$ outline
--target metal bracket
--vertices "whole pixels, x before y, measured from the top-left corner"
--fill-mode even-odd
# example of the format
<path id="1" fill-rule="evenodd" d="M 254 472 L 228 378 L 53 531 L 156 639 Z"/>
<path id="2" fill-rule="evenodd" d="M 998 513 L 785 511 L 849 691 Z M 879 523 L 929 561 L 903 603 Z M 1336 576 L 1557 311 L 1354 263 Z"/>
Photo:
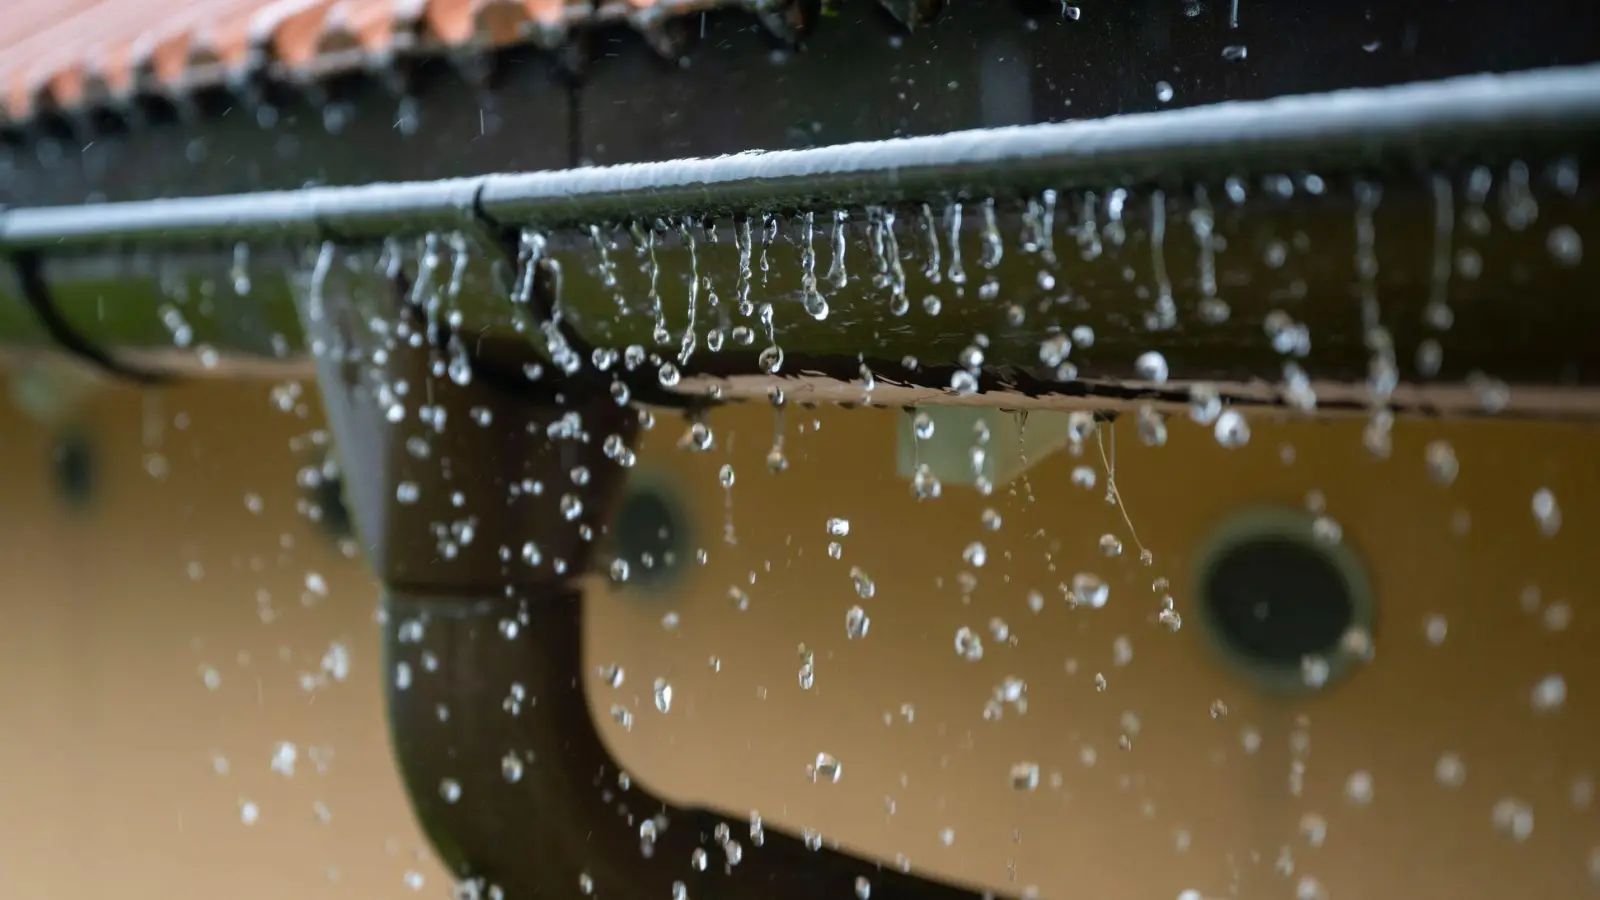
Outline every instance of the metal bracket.
<path id="1" fill-rule="evenodd" d="M 111 353 L 78 332 L 57 309 L 43 271 L 43 260 L 36 251 L 24 251 L 13 255 L 11 259 L 20 291 L 30 310 L 60 348 L 104 373 L 143 385 L 161 384 L 171 380 L 170 375 L 146 370 L 120 362 Z"/>

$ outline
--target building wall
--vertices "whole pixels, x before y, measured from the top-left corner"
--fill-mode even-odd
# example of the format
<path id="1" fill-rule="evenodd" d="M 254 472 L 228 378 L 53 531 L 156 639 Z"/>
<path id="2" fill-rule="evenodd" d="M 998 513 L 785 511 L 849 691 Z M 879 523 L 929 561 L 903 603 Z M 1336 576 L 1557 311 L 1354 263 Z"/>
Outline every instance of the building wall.
<path id="1" fill-rule="evenodd" d="M 935 875 L 1012 893 L 1037 884 L 1045 897 L 1292 896 L 1307 877 L 1335 897 L 1581 897 L 1600 889 L 1600 833 L 1591 799 L 1600 753 L 1596 608 L 1589 560 L 1600 502 L 1600 429 L 1554 422 L 1399 423 L 1389 460 L 1365 450 L 1359 420 L 1255 424 L 1249 446 L 1225 451 L 1204 430 L 1175 418 L 1166 447 L 1142 447 L 1127 417 L 1114 428 L 1121 507 L 1106 503 L 1099 455 L 1052 454 L 987 499 L 951 483 L 938 500 L 917 503 L 896 469 L 898 411 L 790 408 L 781 421 L 790 468 L 775 476 L 764 465 L 776 429 L 772 410 L 749 404 L 712 413 L 713 450 L 679 451 L 683 422 L 664 414 L 640 444 L 638 477 L 683 504 L 688 545 L 708 552 L 665 588 L 593 578 L 585 650 L 593 664 L 625 667 L 624 685 L 587 684 L 601 732 L 635 782 L 671 799 L 722 808 L 737 825 L 758 809 L 769 828 L 812 829 L 852 850 Z M 360 562 L 302 512 L 301 470 L 320 461 L 312 387 L 248 381 L 92 391 L 74 403 L 0 409 L 0 896 L 55 898 L 442 896 L 447 882 L 423 846 L 390 762 L 380 700 L 376 586 Z M 1204 635 L 1193 573 L 1206 539 L 1235 513 L 1256 508 L 1303 509 L 1317 491 L 1374 585 L 1374 658 L 1318 694 L 1275 696 L 1227 665 Z M 92 447 L 93 484 L 79 507 L 63 495 L 58 452 L 75 428 Z M 1057 587 L 1081 570 L 1098 573 L 1112 588 L 1104 610 L 1069 609 Z M 1427 444 L 1442 438 L 1452 443 L 1461 473 L 1448 488 L 1428 478 Z M 1554 537 L 1541 535 L 1529 499 L 1540 485 L 1553 489 L 1564 519 Z M 1027 704 L 986 720 L 985 706 L 1008 676 L 1025 680 Z M 825 751 L 844 764 L 839 783 L 808 782 L 804 766 Z M 965 624 L 985 639 L 982 661 L 959 659 L 952 636 Z M 1564 704 L 1541 711 L 1533 691 L 1548 675 L 1562 676 Z M 866 638 L 847 639 L 843 619 L 854 604 L 872 617 Z M 1037 789 L 1016 790 L 1008 773 L 1027 760 L 1041 767 Z M 1464 765 L 1464 784 L 1442 784 L 1437 769 L 1447 755 Z M 297 747 L 293 775 L 272 769 L 280 741 Z M 1166 592 L 1185 623 L 1174 632 L 1157 619 Z M 669 713 L 654 708 L 655 678 L 675 688 Z M 1100 471 L 1091 492 L 1070 483 L 1077 465 Z M 801 643 L 813 656 L 813 684 L 800 685 Z M 1359 772 L 1370 776 L 1370 802 L 1352 801 Z M 973 540 L 986 544 L 982 568 L 962 554 Z M 848 537 L 825 533 L 832 517 L 851 520 Z M 1114 559 L 1099 549 L 1108 532 L 1125 545 Z M 874 582 L 870 598 L 854 587 L 853 566 Z M 998 532 L 981 527 L 986 506 L 1004 519 Z M 992 619 L 1001 619 L 1016 642 L 994 639 Z M 1537 824 L 1517 839 L 1521 810 Z M 633 711 L 624 730 L 611 707 Z"/>

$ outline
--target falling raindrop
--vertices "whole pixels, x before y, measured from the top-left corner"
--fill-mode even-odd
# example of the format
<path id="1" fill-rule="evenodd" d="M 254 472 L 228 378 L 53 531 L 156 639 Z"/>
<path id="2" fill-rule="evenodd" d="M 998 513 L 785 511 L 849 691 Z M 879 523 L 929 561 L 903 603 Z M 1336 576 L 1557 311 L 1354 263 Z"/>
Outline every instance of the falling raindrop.
<path id="1" fill-rule="evenodd" d="M 518 783 L 523 776 L 524 766 L 522 759 L 514 752 L 507 752 L 501 759 L 501 771 L 505 780 L 510 783 Z"/>
<path id="2" fill-rule="evenodd" d="M 830 783 L 838 783 L 842 776 L 842 764 L 833 756 L 824 752 L 819 752 L 816 756 L 814 762 L 807 766 L 807 777 L 814 782 L 824 781 Z"/>
<path id="3" fill-rule="evenodd" d="M 1441 614 L 1431 614 L 1424 621 L 1424 633 L 1428 642 L 1435 646 L 1441 645 L 1445 640 L 1448 633 L 1448 620 Z"/>
<path id="4" fill-rule="evenodd" d="M 985 565 L 987 558 L 987 552 L 985 546 L 980 542 L 973 541 L 963 550 L 962 557 L 965 562 L 971 566 L 980 568 Z"/>
<path id="5" fill-rule="evenodd" d="M 1531 836 L 1534 826 L 1534 813 L 1531 807 L 1523 801 L 1508 797 L 1497 801 L 1492 812 L 1492 822 L 1495 830 L 1510 837 L 1514 841 L 1521 842 Z"/>
<path id="6" fill-rule="evenodd" d="M 867 634 L 870 627 L 870 619 L 862 607 L 853 605 L 847 612 L 845 621 L 847 638 L 857 640 L 864 638 Z"/>
<path id="7" fill-rule="evenodd" d="M 1534 494 L 1532 500 L 1532 510 L 1541 534 L 1547 537 L 1552 537 L 1559 532 L 1562 522 L 1562 514 L 1553 492 L 1547 488 L 1540 488 Z"/>
<path id="8" fill-rule="evenodd" d="M 1360 770 L 1351 774 L 1346 781 L 1344 792 L 1346 799 L 1351 803 L 1362 806 L 1369 805 L 1373 798 L 1373 780 L 1369 771 Z"/>
<path id="9" fill-rule="evenodd" d="M 1019 762 L 1012 765 L 1010 772 L 1010 781 L 1013 789 L 1021 791 L 1032 791 L 1036 789 L 1039 783 L 1039 765 L 1034 762 Z"/>
<path id="10" fill-rule="evenodd" d="M 1464 764 L 1458 755 L 1451 753 L 1444 753 L 1436 762 L 1434 771 L 1436 780 L 1442 787 L 1457 787 L 1464 783 L 1466 776 L 1466 770 Z"/>
<path id="11" fill-rule="evenodd" d="M 970 662 L 975 662 L 982 659 L 984 651 L 981 637 L 969 627 L 961 626 L 955 634 L 955 650 L 958 656 Z"/>
<path id="12" fill-rule="evenodd" d="M 1250 438 L 1250 427 L 1245 418 L 1235 410 L 1228 409 L 1221 412 L 1215 421 L 1214 432 L 1218 444 L 1224 448 L 1235 449 L 1246 445 Z"/>
<path id="13" fill-rule="evenodd" d="M 1074 467 L 1070 474 L 1070 480 L 1073 485 L 1082 489 L 1089 490 L 1093 489 L 1097 482 L 1097 475 L 1094 469 L 1086 465 Z"/>
<path id="14" fill-rule="evenodd" d="M 1582 240 L 1578 232 L 1569 225 L 1559 225 L 1550 231 L 1547 238 L 1547 247 L 1552 257 L 1564 266 L 1576 266 L 1582 261 L 1583 251 Z"/>
<path id="15" fill-rule="evenodd" d="M 875 584 L 867 574 L 860 567 L 851 567 L 850 574 L 857 595 L 863 599 L 871 599 L 875 594 Z"/>
<path id="16" fill-rule="evenodd" d="M 1541 712 L 1552 712 L 1559 709 L 1564 705 L 1567 694 L 1567 688 L 1564 678 L 1558 674 L 1551 674 L 1540 680 L 1533 689 L 1531 697 L 1532 703 L 1535 709 Z"/>
<path id="17" fill-rule="evenodd" d="M 1147 351 L 1139 356 L 1135 362 L 1135 371 L 1140 379 L 1158 384 L 1163 384 L 1169 379 L 1169 366 L 1163 355 L 1155 351 Z"/>
<path id="18" fill-rule="evenodd" d="M 1449 442 L 1441 439 L 1430 442 L 1425 449 L 1425 456 L 1427 471 L 1431 480 L 1442 486 L 1450 486 L 1455 480 L 1459 472 L 1459 464 L 1452 446 Z"/>
<path id="19" fill-rule="evenodd" d="M 1071 588 L 1071 599 L 1074 605 L 1081 605 L 1096 609 L 1104 607 L 1109 599 L 1109 585 L 1097 575 L 1087 572 L 1081 572 L 1073 576 Z"/>
<path id="20" fill-rule="evenodd" d="M 1301 657 L 1301 675 L 1302 681 L 1308 688 L 1319 689 L 1325 686 L 1331 673 L 1327 659 L 1320 655 L 1312 654 Z"/>

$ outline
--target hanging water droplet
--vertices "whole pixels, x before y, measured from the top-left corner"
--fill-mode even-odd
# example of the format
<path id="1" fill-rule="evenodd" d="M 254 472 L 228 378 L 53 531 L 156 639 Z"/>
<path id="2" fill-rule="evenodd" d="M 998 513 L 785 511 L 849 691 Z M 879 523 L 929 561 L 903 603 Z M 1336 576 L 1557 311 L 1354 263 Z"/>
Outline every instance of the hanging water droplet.
<path id="1" fill-rule="evenodd" d="M 770 345 L 761 351 L 758 357 L 758 365 L 765 374 L 776 374 L 781 370 L 784 358 L 784 354 L 781 348 L 776 345 Z"/>
<path id="2" fill-rule="evenodd" d="M 871 894 L 871 882 L 864 876 L 858 876 L 855 880 L 855 895 L 858 900 L 870 900 Z"/>
<path id="3" fill-rule="evenodd" d="M 1168 433 L 1165 417 L 1150 403 L 1139 405 L 1136 415 L 1136 429 L 1142 443 L 1147 446 L 1157 447 L 1166 445 Z"/>
<path id="4" fill-rule="evenodd" d="M 1158 81 L 1156 85 L 1156 96 L 1159 102 L 1164 103 L 1170 102 L 1174 96 L 1174 90 L 1171 84 L 1165 81 Z"/>
<path id="5" fill-rule="evenodd" d="M 457 802 L 461 797 L 462 791 L 460 784 L 455 780 L 450 778 L 445 778 L 440 782 L 439 789 L 440 795 L 446 803 L 453 804 Z"/>
<path id="6" fill-rule="evenodd" d="M 926 412 L 918 411 L 913 418 L 913 430 L 915 437 L 919 440 L 928 440 L 932 438 L 935 432 L 935 424 L 931 417 Z"/>
<path id="7" fill-rule="evenodd" d="M 840 537 L 848 536 L 850 532 L 850 520 L 842 518 L 829 518 L 826 523 L 826 531 L 829 536 Z"/>
<path id="8" fill-rule="evenodd" d="M 1002 519 L 1000 514 L 992 508 L 985 508 L 980 515 L 980 521 L 983 529 L 991 532 L 998 531 L 1002 525 Z"/>
<path id="9" fill-rule="evenodd" d="M 1195 383 L 1190 389 L 1189 415 L 1192 421 L 1202 425 L 1211 424 L 1217 420 L 1222 411 L 1221 397 L 1215 386 L 1207 383 Z"/>
<path id="10" fill-rule="evenodd" d="M 955 372 L 951 375 L 950 387 L 957 395 L 968 396 L 978 393 L 979 385 L 977 378 L 969 371 L 962 369 Z"/>
<path id="11" fill-rule="evenodd" d="M 725 464 L 719 469 L 718 480 L 722 487 L 727 488 L 733 487 L 735 482 L 735 473 L 731 464 Z"/>
<path id="12" fill-rule="evenodd" d="M 1118 557 L 1123 553 L 1123 544 L 1115 535 L 1107 533 L 1102 535 L 1099 539 L 1098 544 L 1100 551 L 1104 556 L 1113 558 Z"/>
<path id="13" fill-rule="evenodd" d="M 662 713 L 668 713 L 671 707 L 673 694 L 672 686 L 664 678 L 656 678 L 653 686 L 654 702 L 658 711 Z"/>

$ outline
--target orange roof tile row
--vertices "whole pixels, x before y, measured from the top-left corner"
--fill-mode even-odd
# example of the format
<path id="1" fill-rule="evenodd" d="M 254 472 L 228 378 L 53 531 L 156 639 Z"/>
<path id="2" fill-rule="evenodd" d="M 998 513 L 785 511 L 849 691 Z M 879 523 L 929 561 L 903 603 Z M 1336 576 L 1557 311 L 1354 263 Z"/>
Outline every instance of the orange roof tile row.
<path id="1" fill-rule="evenodd" d="M 0 22 L 0 123 L 25 121 L 41 110 L 69 110 L 87 104 L 121 102 L 143 92 L 177 91 L 225 81 L 229 76 L 265 66 L 288 78 L 359 66 L 395 53 L 416 49 L 470 47 L 491 48 L 524 41 L 543 29 L 557 30 L 596 21 L 630 20 L 644 27 L 661 15 L 732 5 L 735 0 L 10 0 Z"/>

